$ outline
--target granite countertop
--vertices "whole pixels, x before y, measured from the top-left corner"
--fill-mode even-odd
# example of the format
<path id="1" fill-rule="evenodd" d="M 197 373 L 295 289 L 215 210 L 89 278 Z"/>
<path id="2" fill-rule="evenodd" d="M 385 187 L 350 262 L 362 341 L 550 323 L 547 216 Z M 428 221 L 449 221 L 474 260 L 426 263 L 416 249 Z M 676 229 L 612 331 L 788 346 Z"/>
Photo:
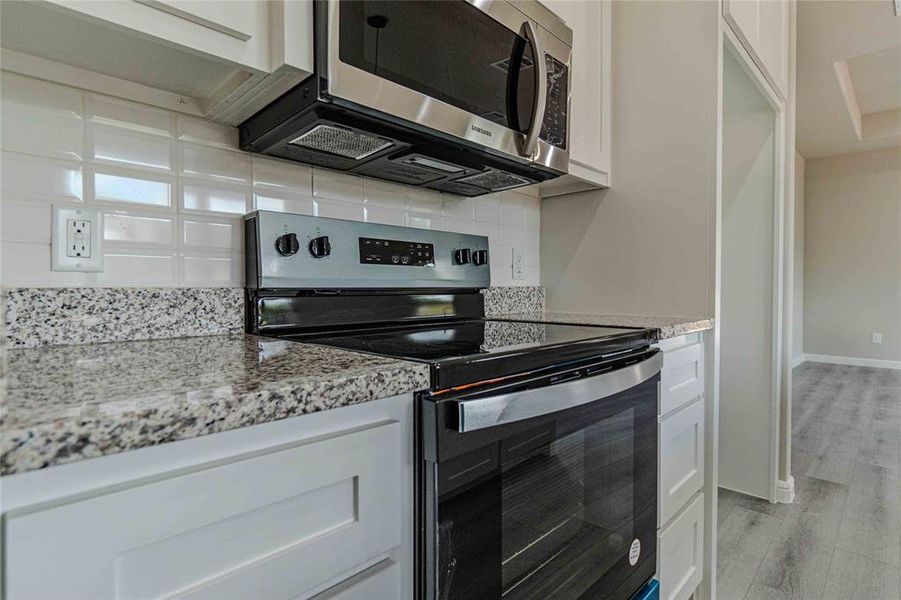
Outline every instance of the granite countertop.
<path id="1" fill-rule="evenodd" d="M 492 317 L 501 320 L 524 321 L 565 324 L 652 328 L 658 330 L 660 339 L 667 339 L 690 333 L 707 330 L 713 328 L 713 319 L 703 319 L 687 317 L 670 317 L 576 313 L 543 311 L 544 312 L 521 312 L 500 314 Z"/>
<path id="2" fill-rule="evenodd" d="M 238 334 L 216 336 L 15 349 L 8 350 L 0 407 L 0 475 L 8 475 L 89 458 L 228 430 L 424 389 L 429 385 L 429 366 L 321 346 Z"/>

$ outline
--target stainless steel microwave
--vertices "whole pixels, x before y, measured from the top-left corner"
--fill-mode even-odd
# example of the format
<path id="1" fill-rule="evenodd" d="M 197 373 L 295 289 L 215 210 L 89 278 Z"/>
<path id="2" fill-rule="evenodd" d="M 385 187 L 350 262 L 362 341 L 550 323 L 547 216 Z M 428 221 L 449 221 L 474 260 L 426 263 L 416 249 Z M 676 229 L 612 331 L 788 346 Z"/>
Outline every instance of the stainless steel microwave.
<path id="1" fill-rule="evenodd" d="M 569 110 L 572 31 L 546 7 L 533 0 L 318 0 L 314 1 L 315 74 L 240 125 L 240 144 L 243 149 L 342 171 L 469 196 L 538 183 L 567 173 L 569 153 Z"/>

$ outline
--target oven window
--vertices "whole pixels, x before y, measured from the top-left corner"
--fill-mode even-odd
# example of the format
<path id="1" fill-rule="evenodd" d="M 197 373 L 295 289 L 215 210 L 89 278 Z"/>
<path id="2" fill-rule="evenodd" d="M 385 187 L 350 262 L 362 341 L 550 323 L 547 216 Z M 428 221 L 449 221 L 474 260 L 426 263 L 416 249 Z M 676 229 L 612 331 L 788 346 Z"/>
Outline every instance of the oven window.
<path id="1" fill-rule="evenodd" d="M 512 129 L 524 132 L 530 127 L 535 83 L 534 56 L 527 40 L 463 0 L 406 1 L 342 0 L 339 6 L 339 59 L 345 63 Z"/>
<path id="2" fill-rule="evenodd" d="M 585 425 L 585 421 L 598 418 L 597 412 L 551 420 L 439 465 L 439 472 L 438 580 L 439 598 L 565 599 L 631 596 L 636 575 L 643 581 L 654 572 L 656 541 L 656 403 L 644 405 L 630 404 Z"/>

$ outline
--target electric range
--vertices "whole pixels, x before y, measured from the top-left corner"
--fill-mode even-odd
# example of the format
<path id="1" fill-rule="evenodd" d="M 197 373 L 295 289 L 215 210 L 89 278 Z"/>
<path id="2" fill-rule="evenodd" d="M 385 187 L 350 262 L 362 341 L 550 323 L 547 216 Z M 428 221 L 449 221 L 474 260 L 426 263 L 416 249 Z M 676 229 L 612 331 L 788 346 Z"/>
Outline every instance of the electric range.
<path id="1" fill-rule="evenodd" d="M 490 286 L 490 244 L 481 236 L 259 211 L 245 217 L 246 263 L 246 327 L 248 332 L 426 363 L 431 370 L 431 386 L 415 397 L 417 482 L 416 594 L 421 598 L 630 598 L 654 576 L 656 548 L 657 401 L 662 354 L 651 346 L 657 339 L 655 330 L 619 327 L 593 327 L 486 319 L 481 289 Z"/>

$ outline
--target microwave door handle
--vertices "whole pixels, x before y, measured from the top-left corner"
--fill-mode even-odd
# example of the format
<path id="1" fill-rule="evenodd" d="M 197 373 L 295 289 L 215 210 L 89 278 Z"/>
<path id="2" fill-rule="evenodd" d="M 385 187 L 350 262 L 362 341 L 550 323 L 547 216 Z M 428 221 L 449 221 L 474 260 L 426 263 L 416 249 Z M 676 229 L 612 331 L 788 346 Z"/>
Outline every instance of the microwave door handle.
<path id="1" fill-rule="evenodd" d="M 529 20 L 523 23 L 524 35 L 532 46 L 533 54 L 533 63 L 536 69 L 535 74 L 535 89 L 533 105 L 533 112 L 529 129 L 525 135 L 521 152 L 522 156 L 531 158 L 534 153 L 538 142 L 546 107 L 548 86 L 547 71 L 547 66 L 544 53 L 535 27 Z"/>
<path id="2" fill-rule="evenodd" d="M 574 407 L 595 402 L 629 389 L 646 381 L 661 371 L 663 364 L 663 352 L 657 351 L 646 359 L 628 366 L 599 375 L 583 377 L 554 385 L 469 400 L 456 400 L 458 432 L 468 432 L 502 425 L 562 411 Z"/>

